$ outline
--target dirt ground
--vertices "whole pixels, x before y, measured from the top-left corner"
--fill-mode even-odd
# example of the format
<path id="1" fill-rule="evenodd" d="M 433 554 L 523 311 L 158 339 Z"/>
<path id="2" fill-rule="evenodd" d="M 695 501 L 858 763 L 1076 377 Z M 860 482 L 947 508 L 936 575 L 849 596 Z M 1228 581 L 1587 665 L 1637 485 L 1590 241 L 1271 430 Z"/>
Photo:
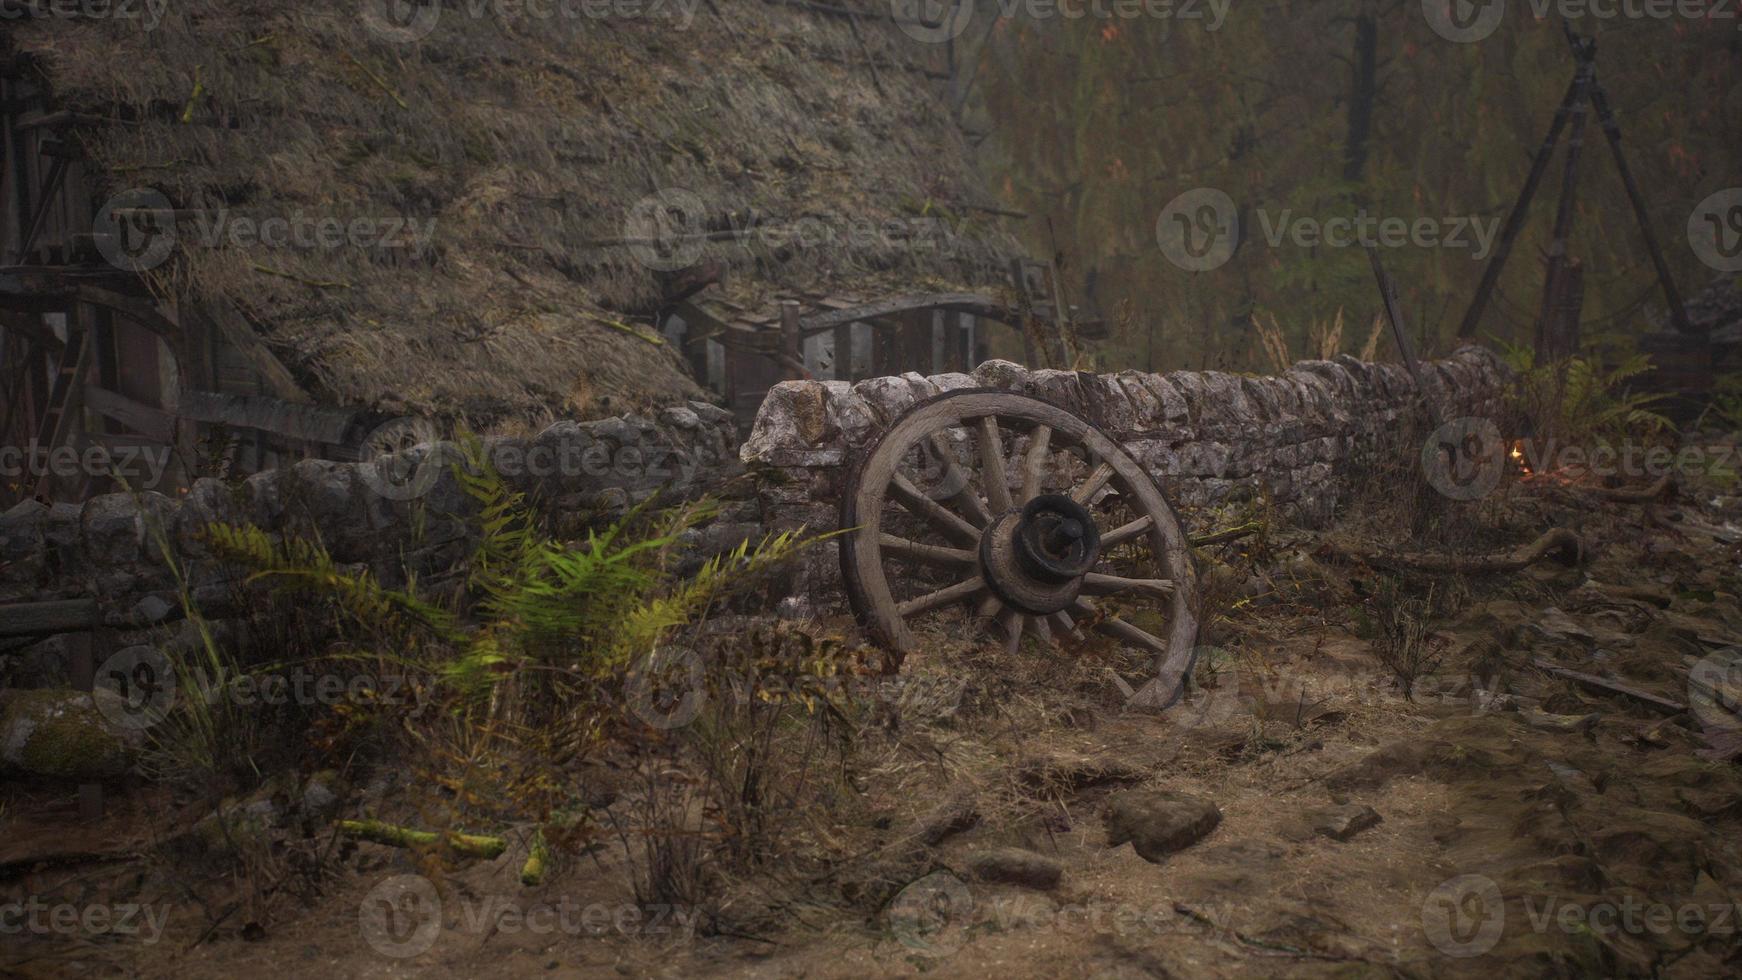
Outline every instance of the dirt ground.
<path id="1" fill-rule="evenodd" d="M 161 842 L 192 819 L 167 798 L 136 794 L 98 825 L 79 825 L 65 797 L 12 793 L 0 853 L 8 896 L 158 910 L 162 932 L 45 925 L 11 928 L 0 957 L 9 975 L 304 976 L 1016 977 L 1459 976 L 1736 976 L 1742 969 L 1742 782 L 1734 756 L 1735 705 L 1689 678 L 1738 676 L 1727 651 L 1742 647 L 1742 503 L 1705 489 L 1667 503 L 1619 503 L 1575 491 L 1523 487 L 1523 524 L 1576 526 L 1597 547 L 1587 565 L 1469 577 L 1427 639 L 1443 659 L 1408 699 L 1376 660 L 1362 613 L 1373 593 L 1373 570 L 1327 553 L 1323 536 L 1301 534 L 1223 553 L 1250 575 L 1208 639 L 1190 699 L 1161 715 L 1123 709 L 1111 662 L 1095 655 L 953 649 L 906 664 L 909 676 L 942 680 L 950 696 L 890 714 L 837 776 L 853 803 L 816 820 L 796 813 L 757 873 L 733 878 L 710 910 L 636 908 L 624 883 L 638 842 L 609 838 L 530 889 L 517 880 L 527 847 L 518 838 L 500 859 L 454 862 L 437 871 L 402 849 L 340 846 L 324 833 L 278 853 L 276 885 L 239 881 L 236 866 L 186 861 Z M 1167 789 L 1213 803 L 1221 818 L 1207 834 L 1153 863 L 1128 844 L 1110 848 L 1105 814 L 1116 797 Z M 1039 859 L 1041 883 L 981 872 L 983 854 L 1014 846 Z M 1565 667 L 1674 703 L 1667 706 L 1550 672 Z M 1363 806 L 1379 819 L 1338 839 L 1325 829 Z M 291 874 L 307 851 L 317 872 Z"/>

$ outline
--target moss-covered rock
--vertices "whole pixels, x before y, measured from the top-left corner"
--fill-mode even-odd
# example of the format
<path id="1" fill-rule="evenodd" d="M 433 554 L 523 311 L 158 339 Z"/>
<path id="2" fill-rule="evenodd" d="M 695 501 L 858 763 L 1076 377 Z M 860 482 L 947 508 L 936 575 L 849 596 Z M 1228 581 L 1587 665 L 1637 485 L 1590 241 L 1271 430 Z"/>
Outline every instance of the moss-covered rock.
<path id="1" fill-rule="evenodd" d="M 132 735 L 109 724 L 90 693 L 61 690 L 27 690 L 6 692 L 0 699 L 0 765 L 40 776 L 89 782 L 119 775 L 129 766 L 136 744 Z"/>

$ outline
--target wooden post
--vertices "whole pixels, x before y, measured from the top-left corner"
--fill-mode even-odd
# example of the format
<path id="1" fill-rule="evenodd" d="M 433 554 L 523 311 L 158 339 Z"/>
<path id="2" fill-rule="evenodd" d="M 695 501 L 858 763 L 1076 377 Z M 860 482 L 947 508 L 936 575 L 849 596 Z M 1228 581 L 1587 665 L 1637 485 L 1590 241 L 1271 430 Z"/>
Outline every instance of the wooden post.
<path id="1" fill-rule="evenodd" d="M 843 381 L 857 380 L 853 375 L 852 350 L 852 324 L 848 323 L 833 327 L 834 356 L 833 361 L 833 379 Z"/>
<path id="2" fill-rule="evenodd" d="M 1659 280 L 1672 314 L 1672 319 L 1678 331 L 1684 334 L 1695 334 L 1699 333 L 1688 318 L 1682 298 L 1650 224 L 1643 197 L 1626 162 L 1621 143 L 1620 128 L 1610 109 L 1606 92 L 1594 79 L 1591 86 L 1592 103 L 1610 147 Z"/>
<path id="3" fill-rule="evenodd" d="M 1461 340 L 1474 337 L 1489 298 L 1505 265 L 1528 212 L 1529 206 L 1556 146 L 1561 132 L 1583 92 L 1583 78 L 1576 74 L 1554 116 L 1549 130 L 1533 157 L 1530 170 L 1504 225 L 1496 251 L 1491 257 L 1457 334 Z"/>
<path id="4" fill-rule="evenodd" d="M 783 300 L 780 306 L 780 349 L 783 361 L 780 376 L 789 380 L 804 378 L 803 338 L 800 323 L 799 303 L 792 300 Z"/>
<path id="5" fill-rule="evenodd" d="M 1554 347 L 1550 336 L 1555 330 L 1556 305 L 1564 288 L 1562 281 L 1566 273 L 1568 243 L 1573 225 L 1577 185 L 1577 169 L 1583 146 L 1583 135 L 1589 111 L 1585 96 L 1595 69 L 1587 62 L 1581 64 L 1578 75 L 1581 98 L 1574 104 L 1559 200 L 1548 257 L 1548 265 L 1537 325 L 1538 361 L 1544 360 L 1542 346 Z"/>

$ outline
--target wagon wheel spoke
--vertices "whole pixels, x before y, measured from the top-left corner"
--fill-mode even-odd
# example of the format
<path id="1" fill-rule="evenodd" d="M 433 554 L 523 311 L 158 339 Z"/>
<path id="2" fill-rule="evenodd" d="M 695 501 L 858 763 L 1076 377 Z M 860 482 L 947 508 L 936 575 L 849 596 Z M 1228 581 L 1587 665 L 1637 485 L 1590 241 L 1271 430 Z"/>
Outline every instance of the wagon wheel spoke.
<path id="1" fill-rule="evenodd" d="M 972 598 L 986 589 L 986 585 L 982 577 L 976 576 L 969 579 L 930 593 L 903 602 L 896 608 L 903 618 L 908 618 Z"/>
<path id="2" fill-rule="evenodd" d="M 1166 642 L 1142 629 L 1114 616 L 1101 614 L 1090 602 L 1080 600 L 1073 605 L 1073 609 L 1086 615 L 1102 615 L 1093 629 L 1134 645 L 1145 647 L 1157 653 L 1165 655 L 1168 649 Z"/>
<path id="3" fill-rule="evenodd" d="M 1006 636 L 1005 648 L 1007 653 L 1014 654 L 1019 651 L 1022 634 L 1027 617 L 1013 609 L 1007 609 L 999 616 L 999 622 L 1004 629 Z"/>
<path id="4" fill-rule="evenodd" d="M 1105 487 L 1115 473 L 1113 466 L 1107 462 L 1099 463 L 1081 485 L 1072 492 L 1071 496 L 1077 503 L 1086 505 L 1099 491 Z"/>
<path id="5" fill-rule="evenodd" d="M 1039 616 L 1030 617 L 1034 632 L 1047 646 L 1056 646 L 1049 622 L 1049 617 Z"/>
<path id="6" fill-rule="evenodd" d="M 1141 537 L 1150 531 L 1154 526 L 1154 518 L 1148 515 L 1144 515 L 1130 522 L 1120 526 L 1102 536 L 1102 542 L 1103 548 L 1109 549 Z"/>
<path id="7" fill-rule="evenodd" d="M 1000 513 L 1010 510 L 1012 506 L 1007 480 L 1004 458 L 1004 448 L 997 418 L 989 415 L 981 418 L 979 443 L 982 473 L 987 500 L 992 510 Z"/>
<path id="8" fill-rule="evenodd" d="M 1173 581 L 1162 579 L 1142 579 L 1094 572 L 1090 572 L 1083 577 L 1081 590 L 1083 594 L 1095 596 L 1110 596 L 1129 592 L 1160 599 L 1171 599 L 1175 589 Z"/>
<path id="9" fill-rule="evenodd" d="M 893 476 L 889 486 L 899 502 L 914 515 L 926 520 L 939 530 L 959 540 L 970 543 L 977 542 L 980 533 L 979 529 L 965 519 L 924 494 L 906 477 L 898 473 Z"/>
<path id="10" fill-rule="evenodd" d="M 879 538 L 880 546 L 887 553 L 937 567 L 951 568 L 958 567 L 975 567 L 978 561 L 975 552 L 918 542 L 886 533 L 882 533 Z"/>
<path id="11" fill-rule="evenodd" d="M 958 491 L 949 498 L 962 512 L 976 528 L 983 528 L 992 520 L 992 515 L 985 504 L 972 488 L 972 483 L 956 460 L 954 450 L 941 431 L 933 433 L 930 437 L 932 448 L 944 465 L 944 486 L 960 487 Z"/>
<path id="12" fill-rule="evenodd" d="M 1086 639 L 1068 613 L 1061 611 L 1046 617 L 1046 621 L 1051 624 L 1052 628 L 1078 641 Z"/>
<path id="13" fill-rule="evenodd" d="M 1053 430 L 1048 426 L 1042 424 L 1036 426 L 1031 435 L 1031 440 L 1024 461 L 1021 495 L 1024 504 L 1041 493 L 1043 471 L 1048 457 Z"/>

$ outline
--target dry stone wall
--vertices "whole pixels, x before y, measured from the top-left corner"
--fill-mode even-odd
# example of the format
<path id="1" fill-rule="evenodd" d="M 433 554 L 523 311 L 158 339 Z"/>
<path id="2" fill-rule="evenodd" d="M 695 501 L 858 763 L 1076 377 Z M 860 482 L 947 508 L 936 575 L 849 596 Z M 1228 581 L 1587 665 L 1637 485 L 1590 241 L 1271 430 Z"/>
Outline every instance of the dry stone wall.
<path id="1" fill-rule="evenodd" d="M 0 515 L 0 604 L 96 597 L 105 626 L 119 632 L 118 643 L 182 615 L 174 573 L 161 555 L 165 540 L 185 572 L 196 603 L 207 613 L 233 604 L 238 570 L 212 559 L 202 535 L 212 522 L 249 523 L 273 532 L 290 532 L 321 541 L 339 563 L 367 566 L 389 585 L 403 582 L 407 569 L 428 579 L 452 568 L 469 547 L 471 502 L 459 485 L 449 461 L 458 457 L 452 448 L 421 447 L 398 457 L 357 463 L 309 460 L 232 483 L 203 478 L 177 497 L 154 492 L 102 494 L 80 504 L 23 502 Z M 736 428 L 730 412 L 695 401 L 651 416 L 632 415 L 587 422 L 560 422 L 529 438 L 486 439 L 484 446 L 509 485 L 528 493 L 535 505 L 559 518 L 611 513 L 660 492 L 686 496 L 714 490 L 741 469 Z M 28 646 L 0 650 L 0 686 L 52 686 L 64 680 L 60 636 Z"/>
<path id="2" fill-rule="evenodd" d="M 850 463 L 866 451 L 888 423 L 916 403 L 943 392 L 965 388 L 996 388 L 1045 399 L 1082 415 L 1118 441 L 1157 478 L 1172 500 L 1188 512 L 1263 496 L 1293 519 L 1311 525 L 1328 521 L 1364 469 L 1364 453 L 1419 424 L 1423 412 L 1417 389 L 1403 365 L 1367 363 L 1345 356 L 1333 361 L 1303 362 L 1279 377 L 1251 377 L 1215 372 L 1093 374 L 1053 370 L 1030 371 L 1007 361 L 985 362 L 971 374 L 885 376 L 856 383 L 804 381 L 777 384 L 763 404 L 741 456 L 757 477 L 763 522 L 771 528 L 833 530 Z M 1444 360 L 1422 364 L 1425 382 L 1446 419 L 1467 416 L 1497 417 L 1509 371 L 1491 351 L 1468 346 Z M 834 548 L 818 549 L 794 578 L 788 612 L 813 612 L 839 581 Z"/>

